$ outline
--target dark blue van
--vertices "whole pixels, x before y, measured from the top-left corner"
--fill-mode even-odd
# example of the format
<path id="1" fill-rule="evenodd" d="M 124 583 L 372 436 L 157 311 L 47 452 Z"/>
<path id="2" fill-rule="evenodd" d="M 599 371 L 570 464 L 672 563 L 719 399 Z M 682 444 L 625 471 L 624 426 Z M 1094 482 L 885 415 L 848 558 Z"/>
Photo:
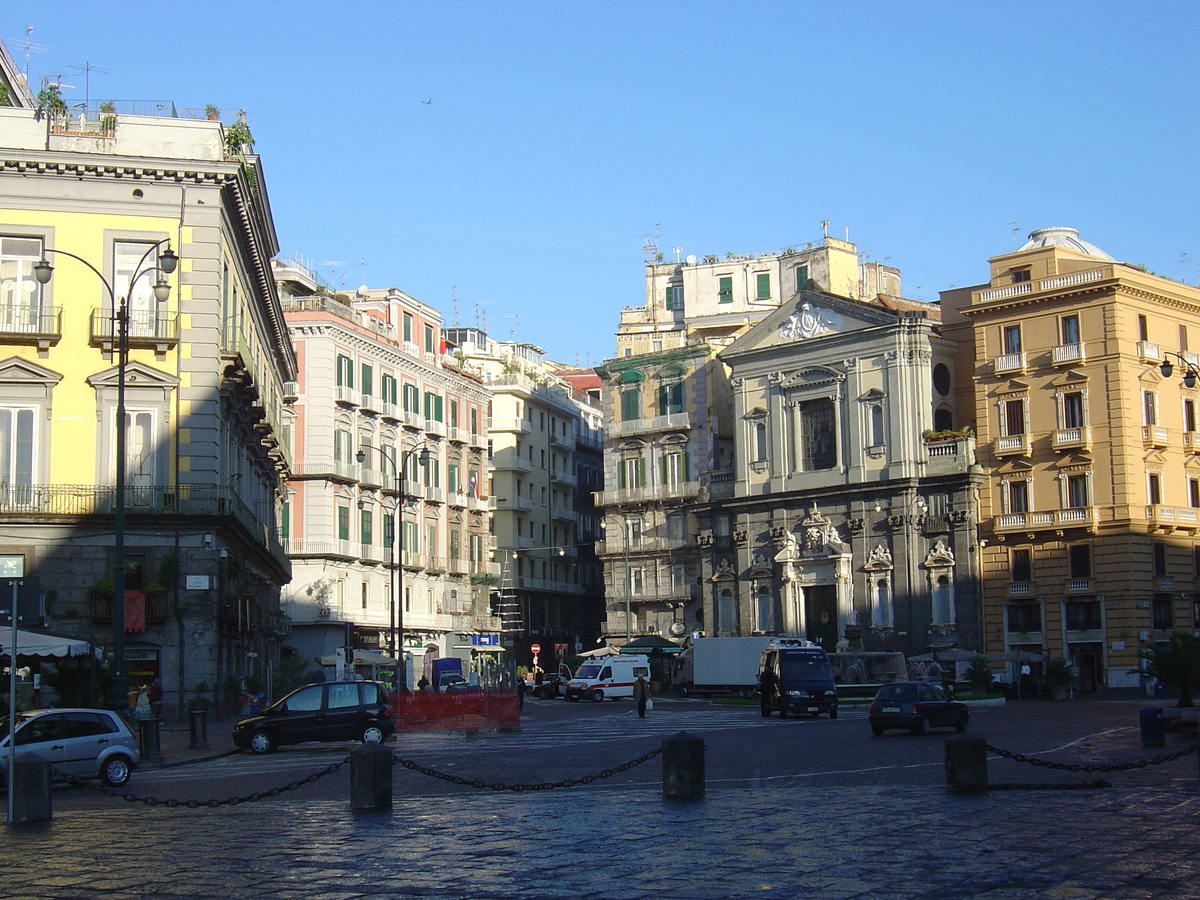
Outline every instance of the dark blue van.
<path id="1" fill-rule="evenodd" d="M 838 717 L 837 693 L 831 666 L 824 649 L 808 640 L 796 638 L 780 638 L 773 641 L 760 656 L 758 691 L 762 716 L 769 717 L 776 709 L 782 718 L 791 714 L 817 716 L 826 712 L 832 720 Z"/>

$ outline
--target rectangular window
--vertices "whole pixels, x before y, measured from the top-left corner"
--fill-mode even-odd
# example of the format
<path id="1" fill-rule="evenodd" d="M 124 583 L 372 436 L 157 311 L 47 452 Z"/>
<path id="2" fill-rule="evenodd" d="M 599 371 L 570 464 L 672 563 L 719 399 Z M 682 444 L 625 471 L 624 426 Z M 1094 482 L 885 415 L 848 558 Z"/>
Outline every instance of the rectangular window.
<path id="1" fill-rule="evenodd" d="M 413 317 L 411 313 L 405 312 L 403 316 L 402 334 L 404 343 L 411 343 L 413 330 Z"/>
<path id="2" fill-rule="evenodd" d="M 1184 399 L 1183 404 L 1184 430 L 1190 433 L 1197 432 L 1196 401 L 1192 399 Z"/>
<path id="3" fill-rule="evenodd" d="M 753 445 L 755 449 L 754 461 L 766 461 L 767 457 L 767 427 L 765 422 L 760 421 L 752 423 L 753 434 L 754 438 Z"/>
<path id="4" fill-rule="evenodd" d="M 666 453 L 662 458 L 662 484 L 673 488 L 677 488 L 688 481 L 688 459 L 685 453 L 678 452 Z"/>
<path id="5" fill-rule="evenodd" d="M 1193 478 L 1188 480 L 1189 504 L 1192 508 L 1200 508 L 1200 479 Z"/>
<path id="6" fill-rule="evenodd" d="M 369 509 L 364 509 L 360 511 L 360 542 L 364 545 L 370 545 L 372 542 L 372 511 Z"/>
<path id="7" fill-rule="evenodd" d="M 1062 316 L 1061 323 L 1061 344 L 1068 345 L 1078 344 L 1080 341 L 1079 316 L 1077 315 Z"/>
<path id="8" fill-rule="evenodd" d="M 470 410 L 469 418 L 470 422 L 470 432 L 472 436 L 476 436 L 478 433 L 478 409 L 473 406 Z"/>
<path id="9" fill-rule="evenodd" d="M 1153 568 L 1153 572 L 1156 577 L 1165 577 L 1167 572 L 1166 544 L 1161 542 L 1152 542 Z"/>
<path id="10" fill-rule="evenodd" d="M 449 554 L 451 559 L 458 560 L 460 557 L 460 542 L 461 538 L 459 529 L 451 529 L 449 533 Z"/>
<path id="11" fill-rule="evenodd" d="M 1004 415 L 1005 436 L 1018 436 L 1026 433 L 1025 416 L 1025 409 L 1026 403 L 1025 399 L 1003 401 Z"/>
<path id="12" fill-rule="evenodd" d="M 457 428 L 459 425 L 459 404 L 457 399 L 449 399 L 449 417 L 448 424 L 453 427 Z"/>
<path id="13" fill-rule="evenodd" d="M 395 405 L 397 402 L 397 381 L 393 376 L 385 374 L 381 376 L 382 401 Z"/>
<path id="14" fill-rule="evenodd" d="M 641 418 L 641 410 L 640 389 L 635 387 L 626 389 L 621 392 L 621 417 L 622 421 L 627 421 L 636 420 Z"/>
<path id="15" fill-rule="evenodd" d="M 667 515 L 667 530 L 668 540 L 672 542 L 685 542 L 688 540 L 687 517 L 687 513 L 672 513 Z"/>
<path id="16" fill-rule="evenodd" d="M 1003 327 L 1002 334 L 1004 354 L 1015 354 L 1021 352 L 1021 333 L 1019 325 L 1009 325 Z"/>
<path id="17" fill-rule="evenodd" d="M 1137 318 L 1139 341 L 1144 342 L 1149 342 L 1148 323 L 1147 316 L 1138 314 Z"/>
<path id="18" fill-rule="evenodd" d="M 1090 507 L 1088 485 L 1088 476 L 1084 474 L 1068 475 L 1066 496 L 1067 508 L 1074 509 Z"/>
<path id="19" fill-rule="evenodd" d="M 393 545 L 395 537 L 395 518 L 393 514 L 384 514 L 382 523 L 383 545 L 384 549 L 390 550 Z"/>
<path id="20" fill-rule="evenodd" d="M 19 408 L 0 408 L 0 482 L 6 489 L 12 486 L 30 486 L 33 482 L 35 413 L 33 409 Z"/>
<path id="21" fill-rule="evenodd" d="M 1158 424 L 1157 419 L 1157 396 L 1155 392 L 1151 391 L 1142 391 L 1143 424 L 1149 426 Z"/>
<path id="22" fill-rule="evenodd" d="M 944 517 L 948 515 L 950 510 L 950 495 L 946 493 L 933 493 L 928 496 L 928 510 L 930 516 Z"/>
<path id="23" fill-rule="evenodd" d="M 632 489 L 645 487 L 645 460 L 641 457 L 630 457 L 620 461 L 618 473 L 619 483 L 619 489 Z"/>
<path id="24" fill-rule="evenodd" d="M 1091 561 L 1090 544 L 1076 544 L 1068 547 L 1069 577 L 1073 579 L 1083 579 L 1091 577 Z"/>
<path id="25" fill-rule="evenodd" d="M 334 460 L 348 463 L 351 459 L 351 436 L 350 432 L 342 429 L 335 429 L 334 436 Z"/>
<path id="26" fill-rule="evenodd" d="M 1100 603 L 1094 600 L 1068 602 L 1065 604 L 1066 612 L 1066 626 L 1069 631 L 1090 631 L 1099 630 L 1102 626 Z"/>
<path id="27" fill-rule="evenodd" d="M 800 265 L 795 267 L 795 290 L 798 292 L 806 289 L 808 284 L 808 265 Z"/>
<path id="28" fill-rule="evenodd" d="M 349 507 L 339 506 L 337 510 L 338 530 L 338 539 L 342 541 L 349 541 L 350 521 L 350 512 Z"/>
<path id="29" fill-rule="evenodd" d="M 448 481 L 447 488 L 450 493 L 457 493 L 460 491 L 459 471 L 459 466 L 453 462 L 448 465 Z"/>
<path id="30" fill-rule="evenodd" d="M 1183 324 L 1179 324 L 1179 348 L 1181 353 L 1185 353 L 1188 352 L 1188 331 L 1187 326 Z"/>
<path id="31" fill-rule="evenodd" d="M 415 413 L 420 411 L 420 391 L 414 384 L 405 383 L 403 387 L 403 410 L 407 412 L 411 412 Z"/>
<path id="32" fill-rule="evenodd" d="M 1028 266 L 1021 268 L 1015 268 L 1010 270 L 1011 278 L 1012 283 L 1022 283 L 1031 281 L 1031 270 Z"/>
<path id="33" fill-rule="evenodd" d="M 424 348 L 426 353 L 434 353 L 435 349 L 434 338 L 434 330 L 432 324 L 424 324 Z"/>
<path id="34" fill-rule="evenodd" d="M 837 457 L 834 404 L 832 398 L 820 398 L 812 400 L 802 401 L 799 405 L 799 414 L 801 430 L 801 468 L 806 471 L 830 469 L 836 465 Z"/>
<path id="35" fill-rule="evenodd" d="M 659 389 L 659 415 L 664 416 L 674 414 L 679 414 L 683 412 L 683 385 L 681 381 L 671 384 L 661 385 Z"/>
<path id="36" fill-rule="evenodd" d="M 732 282 L 733 280 L 731 276 L 721 276 L 718 280 L 718 303 L 731 303 L 733 299 L 732 294 Z"/>
<path id="37" fill-rule="evenodd" d="M 1010 604 L 1007 609 L 1008 613 L 1008 631 L 1014 633 L 1036 633 L 1042 631 L 1041 612 L 1040 605 L 1035 603 Z"/>
<path id="38" fill-rule="evenodd" d="M 1015 548 L 1010 551 L 1010 561 L 1011 581 L 1021 583 L 1026 583 L 1032 581 L 1032 551 L 1027 548 Z"/>
<path id="39" fill-rule="evenodd" d="M 766 272 L 755 273 L 756 295 L 756 299 L 761 300 L 765 300 L 770 299 L 771 295 L 770 280 L 770 274 Z"/>
<path id="40" fill-rule="evenodd" d="M 668 310 L 683 310 L 683 285 L 668 285 L 666 289 L 665 302 L 665 308 Z"/>
<path id="41" fill-rule="evenodd" d="M 138 242 L 116 241 L 114 245 L 114 270 L 113 289 L 117 298 L 127 297 L 129 314 L 128 333 L 134 336 L 155 336 L 158 314 L 157 303 L 153 295 L 153 288 L 158 279 L 156 258 L 150 242 Z M 137 274 L 150 269 L 152 274 Z"/>
<path id="42" fill-rule="evenodd" d="M 1159 473 L 1147 473 L 1148 485 L 1148 503 L 1151 505 L 1161 505 L 1162 501 L 1161 486 L 1161 477 Z"/>
<path id="43" fill-rule="evenodd" d="M 1070 392 L 1062 395 L 1063 428 L 1081 428 L 1085 426 L 1083 396 L 1082 392 Z"/>
<path id="44" fill-rule="evenodd" d="M 373 370 L 371 365 L 363 362 L 360 367 L 360 392 L 364 395 L 371 396 L 373 387 Z"/>
<path id="45" fill-rule="evenodd" d="M 1162 598 L 1155 598 L 1152 602 L 1152 627 L 1159 631 L 1171 631 L 1174 627 L 1173 603 L 1170 599 Z"/>
<path id="46" fill-rule="evenodd" d="M 33 268 L 43 256 L 43 243 L 40 238 L 22 237 L 0 237 L 0 313 L 3 317 L 3 323 L 0 327 L 6 330 L 15 326 L 24 327 L 35 323 L 42 295 L 42 287 L 33 276 Z"/>
<path id="47" fill-rule="evenodd" d="M 336 357 L 336 382 L 337 386 L 352 388 L 354 387 L 354 373 L 352 360 L 348 357 L 340 354 Z"/>
<path id="48" fill-rule="evenodd" d="M 126 415 L 126 476 L 127 484 L 132 487 L 147 486 L 155 483 L 156 469 L 155 465 L 157 456 L 161 449 L 156 446 L 154 422 L 154 413 L 149 410 L 127 410 Z"/>

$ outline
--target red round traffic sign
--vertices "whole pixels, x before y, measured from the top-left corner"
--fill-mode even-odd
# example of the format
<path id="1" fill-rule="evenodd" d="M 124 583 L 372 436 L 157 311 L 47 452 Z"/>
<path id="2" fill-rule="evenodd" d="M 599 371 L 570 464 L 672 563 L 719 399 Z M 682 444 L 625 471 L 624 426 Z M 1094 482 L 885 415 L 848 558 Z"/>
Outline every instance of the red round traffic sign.
<path id="1" fill-rule="evenodd" d="M 532 644 L 530 650 L 535 654 L 540 652 L 541 648 L 539 644 Z"/>

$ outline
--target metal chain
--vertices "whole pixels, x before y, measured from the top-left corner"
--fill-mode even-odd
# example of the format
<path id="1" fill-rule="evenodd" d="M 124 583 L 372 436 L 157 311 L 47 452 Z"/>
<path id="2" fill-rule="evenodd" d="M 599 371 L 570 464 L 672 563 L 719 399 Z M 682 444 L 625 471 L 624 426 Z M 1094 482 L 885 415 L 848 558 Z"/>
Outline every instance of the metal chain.
<path id="1" fill-rule="evenodd" d="M 337 771 L 351 761 L 348 757 L 302 779 L 294 780 L 286 785 L 244 795 L 221 799 L 213 799 L 205 801 L 195 800 L 162 799 L 134 794 L 95 784 L 61 772 L 55 769 L 54 773 L 62 777 L 72 785 L 85 788 L 110 797 L 117 797 L 132 803 L 138 802 L 151 806 L 162 806 L 170 808 L 183 807 L 193 809 L 204 807 L 213 808 L 224 806 L 236 806 L 240 804 L 276 797 L 286 792 L 299 789 Z"/>
<path id="2" fill-rule="evenodd" d="M 664 750 L 661 746 L 638 758 L 610 769 L 605 769 L 595 775 L 586 775 L 579 778 L 550 783 L 508 785 L 500 782 L 489 783 L 478 779 L 469 779 L 441 772 L 400 757 L 393 754 L 393 764 L 424 775 L 456 784 L 495 791 L 540 791 L 589 784 L 598 779 L 608 778 L 615 774 L 629 770 L 648 761 L 661 754 Z"/>
<path id="3" fill-rule="evenodd" d="M 1056 763 L 1002 749 L 986 743 L 987 750 L 1002 757 L 1044 768 L 1084 773 L 1129 771 L 1176 760 L 1195 752 L 1200 748 L 1200 744 L 1193 745 L 1177 752 L 1162 755 L 1153 759 L 1106 765 L 1096 764 Z"/>

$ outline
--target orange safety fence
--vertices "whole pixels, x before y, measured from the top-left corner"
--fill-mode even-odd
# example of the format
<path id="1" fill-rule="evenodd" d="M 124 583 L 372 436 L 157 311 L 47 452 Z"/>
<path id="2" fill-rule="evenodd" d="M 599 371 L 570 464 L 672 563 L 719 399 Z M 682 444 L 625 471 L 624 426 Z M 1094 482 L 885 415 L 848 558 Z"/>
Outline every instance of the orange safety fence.
<path id="1" fill-rule="evenodd" d="M 519 727 L 520 717 L 519 701 L 515 692 L 493 692 L 465 691 L 423 692 L 394 695 L 392 701 L 397 733 L 414 732 L 463 732 L 506 727 Z"/>

